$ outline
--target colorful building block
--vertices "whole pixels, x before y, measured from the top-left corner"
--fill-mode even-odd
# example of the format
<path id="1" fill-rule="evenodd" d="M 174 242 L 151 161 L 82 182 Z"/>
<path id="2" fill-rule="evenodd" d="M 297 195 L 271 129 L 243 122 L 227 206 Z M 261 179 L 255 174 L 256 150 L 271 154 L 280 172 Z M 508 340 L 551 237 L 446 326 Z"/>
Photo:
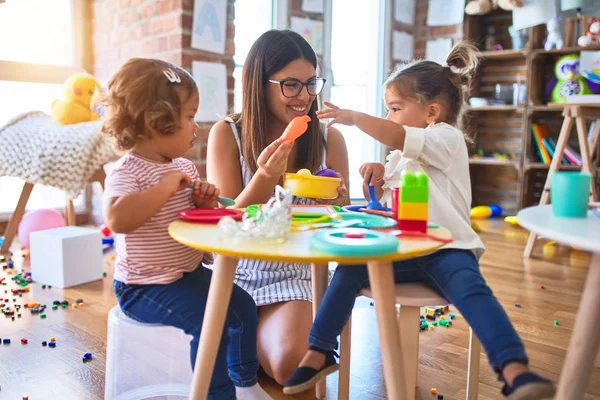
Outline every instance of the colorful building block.
<path id="1" fill-rule="evenodd" d="M 417 220 L 428 220 L 428 203 L 420 203 L 400 202 L 398 208 L 398 219 Z"/>
<path id="2" fill-rule="evenodd" d="M 428 177 L 423 171 L 413 172 L 405 169 L 402 173 L 398 190 L 397 215 L 398 226 L 399 230 L 414 231 L 425 233 L 427 232 L 428 211 Z"/>
<path id="3" fill-rule="evenodd" d="M 402 219 L 398 219 L 398 229 L 406 231 L 413 231 L 425 233 L 427 232 L 427 220 L 414 220 Z"/>

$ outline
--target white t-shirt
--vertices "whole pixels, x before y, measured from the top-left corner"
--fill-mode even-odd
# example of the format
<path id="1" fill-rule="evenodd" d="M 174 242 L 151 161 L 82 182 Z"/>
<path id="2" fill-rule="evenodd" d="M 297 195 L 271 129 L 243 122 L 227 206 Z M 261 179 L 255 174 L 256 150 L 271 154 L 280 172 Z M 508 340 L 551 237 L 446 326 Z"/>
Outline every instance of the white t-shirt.
<path id="1" fill-rule="evenodd" d="M 405 168 L 414 171 L 422 170 L 429 176 L 429 197 L 428 218 L 430 222 L 439 224 L 449 229 L 452 233 L 454 241 L 442 248 L 452 248 L 472 250 L 478 260 L 486 248 L 470 224 L 471 192 L 468 151 L 463 134 L 459 129 L 444 123 L 432 124 L 425 129 L 404 126 L 406 131 L 404 151 L 395 150 L 388 155 L 385 170 L 382 203 L 391 204 L 391 188 L 399 185 L 401 173 Z"/>

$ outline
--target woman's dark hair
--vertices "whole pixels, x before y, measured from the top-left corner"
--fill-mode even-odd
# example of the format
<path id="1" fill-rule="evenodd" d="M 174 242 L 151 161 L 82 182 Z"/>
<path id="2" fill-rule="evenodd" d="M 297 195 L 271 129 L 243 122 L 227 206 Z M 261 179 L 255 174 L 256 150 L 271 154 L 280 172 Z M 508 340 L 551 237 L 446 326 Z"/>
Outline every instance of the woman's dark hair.
<path id="1" fill-rule="evenodd" d="M 318 62 L 315 52 L 308 42 L 298 33 L 288 30 L 271 30 L 266 32 L 257 39 L 249 51 L 242 72 L 242 112 L 232 116 L 237 125 L 241 128 L 242 153 L 249 168 L 254 173 L 258 168 L 256 159 L 268 144 L 266 135 L 268 120 L 266 92 L 269 77 L 276 73 L 292 62 L 298 59 L 305 59 L 318 69 Z M 319 169 L 323 156 L 325 142 L 320 130 L 319 121 L 316 115 L 317 101 L 313 101 L 308 115 L 311 119 L 306 133 L 295 141 L 298 147 L 297 160 L 297 165 L 307 168 L 314 172 Z"/>
<path id="2" fill-rule="evenodd" d="M 439 122 L 445 122 L 452 125 L 460 125 L 463 106 L 469 94 L 471 81 L 478 64 L 477 51 L 474 46 L 463 41 L 456 44 L 448 55 L 445 66 L 432 61 L 421 60 L 398 66 L 387 79 L 384 85 L 386 89 L 393 88 L 403 97 L 412 97 L 422 104 L 437 100 L 446 108 L 445 120 Z"/>

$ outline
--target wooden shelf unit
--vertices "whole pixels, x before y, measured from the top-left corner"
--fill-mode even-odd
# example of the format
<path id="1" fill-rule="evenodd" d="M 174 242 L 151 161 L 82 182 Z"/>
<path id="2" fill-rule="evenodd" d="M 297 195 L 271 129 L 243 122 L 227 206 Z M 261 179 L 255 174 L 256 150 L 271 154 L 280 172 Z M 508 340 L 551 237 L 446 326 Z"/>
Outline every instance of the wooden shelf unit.
<path id="1" fill-rule="evenodd" d="M 493 98 L 495 85 L 503 85 L 507 88 L 516 82 L 518 73 L 524 80 L 527 94 L 525 104 L 517 106 L 510 104 L 500 106 L 466 107 L 467 128 L 474 138 L 473 152 L 482 147 L 486 155 L 498 152 L 512 155 L 512 159 L 498 160 L 487 158 L 470 160 L 472 187 L 473 206 L 479 205 L 500 204 L 505 215 L 514 215 L 519 209 L 538 204 L 549 167 L 539 160 L 531 132 L 532 123 L 542 123 L 546 125 L 551 137 L 556 140 L 563 120 L 562 114 L 563 106 L 559 104 L 549 104 L 545 91 L 546 84 L 554 75 L 554 63 L 560 56 L 579 52 L 583 50 L 600 50 L 600 46 L 584 48 L 572 47 L 546 51 L 541 47 L 547 31 L 543 24 L 530 29 L 528 48 L 520 50 L 511 50 L 512 44 L 507 28 L 512 24 L 512 13 L 498 9 L 483 16 L 465 16 L 463 37 L 482 48 L 485 41 L 486 29 L 491 26 L 496 27 L 496 40 L 507 50 L 495 51 L 480 51 L 480 65 L 472 85 L 471 96 Z M 580 150 L 573 134 L 569 143 L 576 151 Z M 561 165 L 563 170 L 580 170 L 579 166 Z M 599 149 L 590 150 L 596 152 L 596 164 L 600 158 Z M 597 167 L 595 169 L 595 180 L 600 180 Z"/>

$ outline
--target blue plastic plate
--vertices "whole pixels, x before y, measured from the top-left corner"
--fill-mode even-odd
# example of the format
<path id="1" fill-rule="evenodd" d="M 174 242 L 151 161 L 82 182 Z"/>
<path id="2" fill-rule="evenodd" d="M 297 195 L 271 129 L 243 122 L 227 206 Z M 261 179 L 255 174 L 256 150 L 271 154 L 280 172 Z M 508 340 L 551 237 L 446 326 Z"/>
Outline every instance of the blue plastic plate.
<path id="1" fill-rule="evenodd" d="M 311 238 L 310 246 L 311 250 L 325 254 L 330 254 L 334 256 L 357 257 L 380 256 L 394 253 L 398 251 L 399 241 L 395 236 L 375 231 L 359 228 L 338 228 L 318 231 Z M 361 237 L 345 237 L 346 234 L 356 235 Z"/>
<path id="2" fill-rule="evenodd" d="M 360 212 L 342 212 L 333 214 L 331 217 L 338 218 L 343 221 L 348 220 L 360 220 L 362 222 L 353 226 L 357 228 L 378 229 L 393 228 L 397 227 L 397 221 L 391 218 Z"/>

